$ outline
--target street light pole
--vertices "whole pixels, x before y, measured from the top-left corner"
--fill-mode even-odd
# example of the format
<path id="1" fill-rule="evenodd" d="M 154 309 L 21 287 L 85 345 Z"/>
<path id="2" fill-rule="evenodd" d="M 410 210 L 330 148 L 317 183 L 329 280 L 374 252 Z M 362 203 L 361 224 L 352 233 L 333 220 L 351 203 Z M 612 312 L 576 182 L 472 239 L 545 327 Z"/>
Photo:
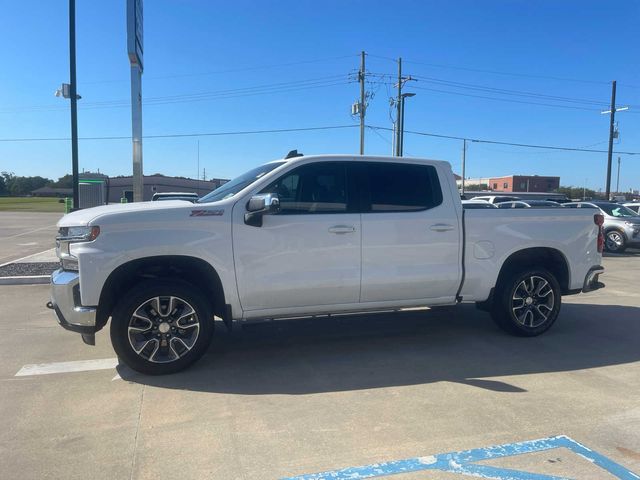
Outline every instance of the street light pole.
<path id="1" fill-rule="evenodd" d="M 75 13 L 75 0 L 69 0 L 69 37 L 70 59 L 70 88 L 71 112 L 72 170 L 73 192 L 73 210 L 79 209 L 79 189 L 78 144 L 77 121 L 77 95 L 76 62 Z"/>
<path id="2" fill-rule="evenodd" d="M 399 150 L 398 156 L 403 157 L 403 146 L 404 124 L 404 110 L 405 98 L 403 94 L 401 97 L 400 108 L 399 131 L 399 146 L 398 150 Z"/>
<path id="3" fill-rule="evenodd" d="M 462 166 L 461 193 L 463 197 L 465 193 L 465 175 L 466 153 L 466 139 L 463 139 L 462 161 Z"/>
<path id="4" fill-rule="evenodd" d="M 403 156 L 403 150 L 404 128 L 404 120 L 405 102 L 405 98 L 415 96 L 415 93 L 404 93 L 406 94 L 401 94 L 400 99 L 400 116 L 398 122 L 399 139 L 398 150 L 398 156 Z"/>

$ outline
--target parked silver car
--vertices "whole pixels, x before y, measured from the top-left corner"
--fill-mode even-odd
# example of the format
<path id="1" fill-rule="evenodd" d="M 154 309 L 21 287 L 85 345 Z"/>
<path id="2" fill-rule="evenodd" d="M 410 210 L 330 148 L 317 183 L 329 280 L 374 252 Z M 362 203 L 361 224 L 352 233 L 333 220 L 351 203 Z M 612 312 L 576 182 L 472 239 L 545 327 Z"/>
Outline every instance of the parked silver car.
<path id="1" fill-rule="evenodd" d="M 620 204 L 609 202 L 604 202 L 596 201 L 594 202 L 576 202 L 562 205 L 565 208 L 590 208 L 599 209 L 604 216 L 604 222 L 603 226 L 605 237 L 605 247 L 608 252 L 622 252 L 628 247 L 640 248 L 640 216 L 632 210 Z"/>

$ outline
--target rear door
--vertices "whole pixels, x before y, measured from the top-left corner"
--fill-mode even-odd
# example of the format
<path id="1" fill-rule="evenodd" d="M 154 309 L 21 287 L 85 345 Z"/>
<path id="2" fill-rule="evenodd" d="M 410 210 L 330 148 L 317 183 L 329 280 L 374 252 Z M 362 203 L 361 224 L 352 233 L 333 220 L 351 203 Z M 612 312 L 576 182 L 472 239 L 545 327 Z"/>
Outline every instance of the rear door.
<path id="1" fill-rule="evenodd" d="M 448 301 L 454 300 L 461 276 L 460 242 L 461 238 L 460 225 L 448 185 L 444 185 L 445 189 L 444 196 L 436 166 L 414 163 L 366 162 L 361 171 L 364 188 L 362 206 L 362 280 L 361 303 L 372 302 L 426 299 Z"/>

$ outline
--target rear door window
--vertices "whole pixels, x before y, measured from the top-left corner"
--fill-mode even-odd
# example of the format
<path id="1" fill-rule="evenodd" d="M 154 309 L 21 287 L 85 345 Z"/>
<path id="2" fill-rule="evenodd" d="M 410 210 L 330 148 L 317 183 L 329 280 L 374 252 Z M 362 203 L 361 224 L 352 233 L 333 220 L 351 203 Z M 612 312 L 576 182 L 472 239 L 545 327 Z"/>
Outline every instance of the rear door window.
<path id="1" fill-rule="evenodd" d="M 442 193 L 436 169 L 430 165 L 420 165 L 397 163 L 367 162 L 365 168 L 365 176 L 369 188 L 364 193 L 365 197 L 361 207 L 364 212 L 407 212 L 425 210 L 436 207 L 441 204 L 443 200 Z"/>

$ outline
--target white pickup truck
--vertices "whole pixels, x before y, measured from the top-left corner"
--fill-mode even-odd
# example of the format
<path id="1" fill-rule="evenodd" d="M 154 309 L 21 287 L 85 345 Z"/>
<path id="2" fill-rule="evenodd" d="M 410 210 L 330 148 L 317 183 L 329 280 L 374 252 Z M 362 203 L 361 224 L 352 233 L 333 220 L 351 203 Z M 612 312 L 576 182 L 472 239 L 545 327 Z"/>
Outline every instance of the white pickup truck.
<path id="1" fill-rule="evenodd" d="M 449 163 L 416 158 L 328 155 L 298 157 L 266 163 L 227 183 L 195 203 L 180 200 L 103 206 L 74 212 L 60 219 L 57 249 L 62 268 L 53 273 L 50 306 L 64 328 L 81 333 L 85 343 L 95 344 L 95 334 L 110 321 L 111 341 L 120 359 L 135 370 L 152 375 L 176 372 L 195 362 L 209 347 L 216 315 L 230 328 L 234 321 L 375 311 L 473 302 L 490 313 L 499 326 L 511 333 L 526 336 L 539 335 L 551 327 L 560 311 L 561 296 L 602 288 L 602 216 L 586 209 L 463 209 Z"/>

